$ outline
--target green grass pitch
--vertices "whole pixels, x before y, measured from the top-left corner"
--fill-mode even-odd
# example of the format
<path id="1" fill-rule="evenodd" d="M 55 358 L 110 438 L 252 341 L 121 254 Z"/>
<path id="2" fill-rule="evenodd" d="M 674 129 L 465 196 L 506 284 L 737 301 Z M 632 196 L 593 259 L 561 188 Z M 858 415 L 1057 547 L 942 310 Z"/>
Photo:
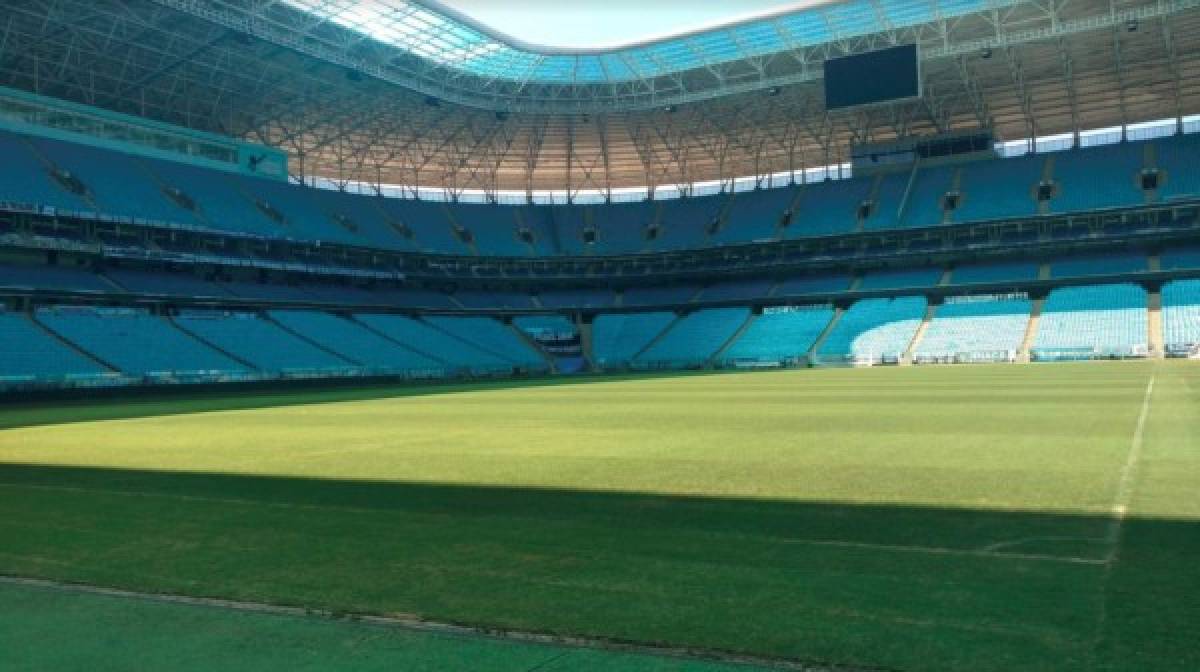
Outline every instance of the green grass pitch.
<path id="1" fill-rule="evenodd" d="M 281 394 L 271 397 L 9 407 L 0 415 L 0 571 L 4 574 L 175 594 L 219 597 L 360 613 L 412 615 L 447 622 L 905 671 L 1188 671 L 1200 668 L 1200 365 L 1189 361 L 776 372 L 392 391 Z"/>

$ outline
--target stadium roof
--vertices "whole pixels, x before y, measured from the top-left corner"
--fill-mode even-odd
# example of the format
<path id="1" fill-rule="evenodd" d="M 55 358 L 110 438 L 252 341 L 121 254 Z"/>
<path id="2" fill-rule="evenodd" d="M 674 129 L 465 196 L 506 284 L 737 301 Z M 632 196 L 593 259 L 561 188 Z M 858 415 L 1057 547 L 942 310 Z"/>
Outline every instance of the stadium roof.
<path id="1" fill-rule="evenodd" d="M 294 171 L 336 179 L 468 189 L 600 189 L 677 184 L 793 170 L 845 161 L 850 144 L 928 133 L 991 127 L 1002 140 L 1200 113 L 1200 0 L 848 0 L 788 11 L 650 43 L 584 53 L 541 52 L 500 36 L 442 6 L 398 1 L 359 3 L 340 0 L 0 0 L 0 84 L 277 146 L 291 153 Z M 833 113 L 825 109 L 820 79 L 824 59 L 901 43 L 920 44 L 924 96 L 921 100 Z M 352 7 L 372 7 L 372 36 Z"/>
<path id="2" fill-rule="evenodd" d="M 540 83 L 609 84 L 654 78 L 882 32 L 1012 4 L 1013 0 L 932 0 L 916 3 L 900 0 L 807 0 L 757 17 L 618 48 L 588 49 L 561 49 L 524 43 L 496 31 L 436 1 L 377 0 L 369 3 L 352 0 L 281 0 L 323 22 L 331 22 L 396 49 L 429 60 L 450 70 L 490 79 Z"/>

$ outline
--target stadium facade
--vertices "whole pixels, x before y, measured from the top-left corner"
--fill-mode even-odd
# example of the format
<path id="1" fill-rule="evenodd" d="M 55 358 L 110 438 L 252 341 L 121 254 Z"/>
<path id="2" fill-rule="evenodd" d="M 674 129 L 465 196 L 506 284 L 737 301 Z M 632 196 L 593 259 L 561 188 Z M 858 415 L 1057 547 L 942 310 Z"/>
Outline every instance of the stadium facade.
<path id="1" fill-rule="evenodd" d="M 1 376 L 7 389 L 340 377 L 436 378 L 602 370 L 858 365 L 1191 356 L 1200 340 L 1200 90 L 1200 2 L 1043 3 L 991 0 L 826 3 L 645 44 L 601 51 L 555 52 L 511 41 L 432 2 L 49 1 L 9 3 L 0 55 L 0 290 Z M 822 64 L 898 45 L 916 45 L 919 97 L 829 110 Z"/>

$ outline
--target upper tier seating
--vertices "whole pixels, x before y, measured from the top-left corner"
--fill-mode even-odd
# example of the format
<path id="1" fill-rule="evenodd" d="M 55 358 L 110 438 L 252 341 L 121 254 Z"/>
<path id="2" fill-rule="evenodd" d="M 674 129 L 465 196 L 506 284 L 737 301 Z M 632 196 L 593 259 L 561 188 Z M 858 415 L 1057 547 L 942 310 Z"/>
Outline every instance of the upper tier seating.
<path id="1" fill-rule="evenodd" d="M 1054 162 L 1054 179 L 1058 186 L 1058 193 L 1050 202 L 1051 212 L 1062 213 L 1105 208 L 1142 205 L 1146 200 L 1138 184 L 1138 176 L 1142 169 L 1145 143 L 1123 143 L 1079 150 L 1070 150 L 1053 154 Z"/>
<path id="2" fill-rule="evenodd" d="M 507 373 L 513 370 L 513 361 L 496 353 L 482 349 L 420 320 L 396 315 L 374 314 L 356 314 L 355 319 L 386 337 L 430 358 L 443 363 L 447 368 L 468 370 L 474 373 Z"/>
<path id="3" fill-rule="evenodd" d="M 1188 346 L 1200 343 L 1200 280 L 1181 280 L 1168 283 L 1162 288 L 1164 343 L 1167 347 Z"/>
<path id="4" fill-rule="evenodd" d="M 323 312 L 281 310 L 268 312 L 271 318 L 289 330 L 353 363 L 375 369 L 410 372 L 437 372 L 443 368 L 438 362 L 387 339 L 368 329 L 361 324 Z"/>
<path id="5" fill-rule="evenodd" d="M 915 358 L 968 355 L 970 359 L 1006 359 L 1006 353 L 1014 354 L 1021 346 L 1030 318 L 1032 303 L 1029 299 L 1006 299 L 1002 300 L 971 300 L 949 301 L 936 309 L 935 315 L 916 350 Z"/>
<path id="6" fill-rule="evenodd" d="M 919 170 L 909 195 L 902 224 L 906 228 L 916 228 L 934 226 L 942 224 L 945 215 L 943 204 L 945 195 L 952 190 L 954 176 L 957 170 L 955 166 L 939 166 Z"/>
<path id="7" fill-rule="evenodd" d="M 1039 273 L 1039 264 L 1031 262 L 991 262 L 993 263 L 967 264 L 955 268 L 952 273 L 950 283 L 957 284 L 994 283 L 1010 281 L 1028 281 L 1037 280 Z"/>
<path id="8" fill-rule="evenodd" d="M 939 268 L 925 268 L 923 269 L 911 269 L 872 271 L 864 276 L 858 288 L 860 290 L 899 289 L 906 288 L 929 287 L 938 284 L 944 272 Z"/>
<path id="9" fill-rule="evenodd" d="M 791 239 L 813 236 L 852 233 L 857 227 L 857 213 L 860 206 L 870 195 L 874 182 L 873 178 L 854 178 L 850 179 L 809 184 L 802 187 L 799 203 L 792 221 L 786 231 L 785 237 Z"/>
<path id="10" fill-rule="evenodd" d="M 512 206 L 476 204 L 451 204 L 446 206 L 452 221 L 471 233 L 475 247 L 479 254 L 487 256 L 511 257 L 530 256 L 531 249 L 517 237 L 516 208 Z"/>
<path id="11" fill-rule="evenodd" d="M 165 187 L 179 190 L 194 202 L 196 218 L 212 228 L 226 232 L 243 233 L 273 238 L 298 237 L 285 226 L 272 220 L 235 187 L 233 175 L 220 170 L 202 168 L 177 162 L 142 158 L 140 160 Z"/>
<path id="12" fill-rule="evenodd" d="M 1032 216 L 1038 213 L 1037 201 L 1034 197 L 1035 186 L 1040 183 L 1046 157 L 1035 155 L 1007 159 L 982 161 L 966 164 L 962 168 L 959 188 L 961 199 L 958 208 L 952 212 L 952 220 L 956 222 L 968 222 Z"/>
<path id="13" fill-rule="evenodd" d="M 71 172 L 88 187 L 92 199 L 103 212 L 120 216 L 194 225 L 198 223 L 193 214 L 168 198 L 153 180 L 145 168 L 135 157 L 115 151 L 99 149 L 85 145 L 38 138 L 30 140 L 37 150 L 59 168 Z"/>
<path id="14" fill-rule="evenodd" d="M 647 251 L 664 251 L 686 249 L 694 249 L 708 246 L 708 227 L 721 216 L 723 206 L 728 202 L 729 196 L 724 194 L 664 200 L 659 205 L 661 214 L 659 222 L 660 230 L 658 237 L 648 242 Z"/>
<path id="15" fill-rule="evenodd" d="M 1033 349 L 1035 356 L 1045 359 L 1055 357 L 1054 352 L 1075 351 L 1088 354 L 1129 354 L 1134 347 L 1145 347 L 1148 337 L 1146 292 L 1141 287 L 1130 284 L 1104 285 L 1060 288 L 1052 291 L 1045 301 Z"/>
<path id="16" fill-rule="evenodd" d="M 1196 170 L 1200 162 L 1200 134 L 1189 134 L 1155 141 L 1156 163 L 1158 168 L 1163 174 L 1160 187 L 1158 191 L 1160 198 L 1167 200 L 1200 198 L 1200 171 Z"/>
<path id="17" fill-rule="evenodd" d="M 650 313 L 616 314 L 604 314 L 596 316 L 593 326 L 593 352 L 595 361 L 598 366 L 608 368 L 625 366 L 671 324 L 677 317 L 671 312 L 652 312 Z"/>
<path id="18" fill-rule="evenodd" d="M 1112 253 L 1095 255 L 1082 255 L 1051 261 L 1051 276 L 1057 278 L 1142 272 L 1147 270 L 1147 258 L 1144 254 L 1136 253 Z"/>
<path id="19" fill-rule="evenodd" d="M 536 352 L 511 328 L 496 320 L 486 317 L 467 317 L 429 316 L 424 319 L 428 324 L 480 349 L 494 354 L 513 365 L 536 369 L 545 367 L 545 360 Z"/>
<path id="20" fill-rule="evenodd" d="M 647 201 L 630 203 L 619 203 L 591 206 L 583 211 L 582 221 L 586 222 L 589 216 L 596 233 L 595 252 L 603 254 L 630 254 L 640 252 L 651 243 L 647 240 L 647 231 L 656 218 L 658 209 L 656 203 Z"/>
<path id="21" fill-rule="evenodd" d="M 246 281 L 233 281 L 220 283 L 221 288 L 236 296 L 251 299 L 257 299 L 277 301 L 289 301 L 310 302 L 317 301 L 316 297 L 299 287 L 290 285 L 269 283 L 262 283 Z"/>
<path id="22" fill-rule="evenodd" d="M 52 177 L 47 166 L 36 155 L 24 136 L 4 132 L 0 132 L 0 186 L 0 203 L 46 206 L 68 211 L 89 212 L 95 210 L 85 198 L 71 193 Z"/>
<path id="23" fill-rule="evenodd" d="M 635 358 L 635 363 L 639 365 L 661 366 L 665 364 L 671 366 L 689 366 L 702 364 L 715 355 L 720 347 L 728 341 L 745 322 L 750 313 L 747 308 L 717 308 L 697 311 L 682 317 L 656 342 Z"/>
<path id="24" fill-rule="evenodd" d="M 834 315 L 832 307 L 808 307 L 772 309 L 756 317 L 754 321 L 722 355 L 724 361 L 782 362 L 789 359 L 802 357 L 808 352 Z"/>
<path id="25" fill-rule="evenodd" d="M 174 319 L 180 327 L 266 373 L 289 375 L 345 371 L 355 368 L 352 363 L 320 348 L 282 328 L 278 324 L 251 313 L 230 313 L 211 311 L 189 311 Z"/>
<path id="26" fill-rule="evenodd" d="M 1200 137 L 1193 135 L 954 165 L 929 166 L 887 174 L 769 189 L 635 203 L 523 206 L 442 203 L 352 194 L 300 186 L 228 170 L 198 158 L 189 163 L 149 158 L 67 142 L 4 132 L 0 134 L 0 202 L 42 205 L 69 211 L 205 226 L 230 233 L 442 254 L 504 256 L 549 255 L 591 256 L 690 249 L 767 240 L 872 231 L 1037 215 L 1039 205 L 1034 194 L 1045 173 L 1055 185 L 1056 193 L 1045 205 L 1050 214 L 1146 204 L 1138 177 L 1144 166 L 1161 169 L 1159 200 L 1200 197 L 1200 179 L 1193 168 L 1200 153 Z M 50 175 L 55 166 L 71 174 L 83 188 L 68 187 Z M 956 188 L 960 199 L 957 208 L 943 214 L 943 197 Z"/>
<path id="27" fill-rule="evenodd" d="M 893 299 L 866 299 L 858 301 L 845 311 L 820 348 L 819 354 L 822 359 L 835 361 L 849 357 L 875 360 L 900 357 L 909 346 L 923 318 L 927 305 L 925 297 L 901 297 Z"/>
<path id="28" fill-rule="evenodd" d="M 245 367 L 178 329 L 165 318 L 153 316 L 143 310 L 124 308 L 96 308 L 59 306 L 39 309 L 36 314 L 38 321 L 65 339 L 104 362 L 125 373 L 134 375 L 215 372 L 245 372 Z"/>
<path id="29" fill-rule="evenodd" d="M 713 244 L 731 244 L 768 241 L 778 239 L 777 229 L 785 212 L 789 207 L 797 194 L 794 188 L 777 188 L 734 194 L 724 226 L 710 239 Z"/>
<path id="30" fill-rule="evenodd" d="M 0 307 L 0 380 L 24 378 L 54 378 L 74 376 L 94 376 L 106 373 L 106 369 L 63 343 L 32 322 L 27 315 L 7 312 Z"/>
<path id="31" fill-rule="evenodd" d="M 116 287 L 108 283 L 91 271 L 77 267 L 34 265 L 0 265 L 0 286 L 25 289 L 109 292 L 117 291 Z"/>

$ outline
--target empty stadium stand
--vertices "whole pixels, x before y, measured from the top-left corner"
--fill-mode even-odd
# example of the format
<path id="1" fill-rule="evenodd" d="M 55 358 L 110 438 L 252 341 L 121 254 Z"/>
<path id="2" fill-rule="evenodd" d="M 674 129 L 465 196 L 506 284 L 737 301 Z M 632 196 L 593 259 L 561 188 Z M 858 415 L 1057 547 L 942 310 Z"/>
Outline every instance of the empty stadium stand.
<path id="1" fill-rule="evenodd" d="M 908 296 L 891 299 L 864 299 L 853 304 L 841 317 L 818 351 L 818 362 L 822 364 L 847 363 L 863 363 L 885 361 L 897 362 L 912 340 L 927 308 L 927 300 L 923 297 Z"/>
<path id="2" fill-rule="evenodd" d="M 1084 358 L 1100 355 L 1123 356 L 1146 350 L 1148 340 L 1147 309 L 1147 294 L 1143 288 L 1130 284 L 1103 285 L 1060 288 L 1052 291 L 1046 299 L 1032 353 L 1035 359 L 1046 361 L 1050 360 Z"/>
<path id="3" fill-rule="evenodd" d="M 967 297 L 948 301 L 937 308 L 935 315 L 915 352 L 916 362 L 953 362 L 1014 361 L 1029 323 L 1032 303 L 1028 298 L 998 298 L 986 297 Z"/>
<path id="4" fill-rule="evenodd" d="M 662 336 L 634 358 L 633 363 L 636 367 L 679 368 L 703 365 L 736 333 L 750 315 L 746 308 L 719 308 L 698 311 L 679 318 Z"/>
<path id="5" fill-rule="evenodd" d="M 794 307 L 788 306 L 767 311 L 757 317 L 741 335 L 721 356 L 723 362 L 730 364 L 782 364 L 790 360 L 797 361 L 808 353 L 834 315 L 833 309 L 826 306 L 810 306 Z"/>

